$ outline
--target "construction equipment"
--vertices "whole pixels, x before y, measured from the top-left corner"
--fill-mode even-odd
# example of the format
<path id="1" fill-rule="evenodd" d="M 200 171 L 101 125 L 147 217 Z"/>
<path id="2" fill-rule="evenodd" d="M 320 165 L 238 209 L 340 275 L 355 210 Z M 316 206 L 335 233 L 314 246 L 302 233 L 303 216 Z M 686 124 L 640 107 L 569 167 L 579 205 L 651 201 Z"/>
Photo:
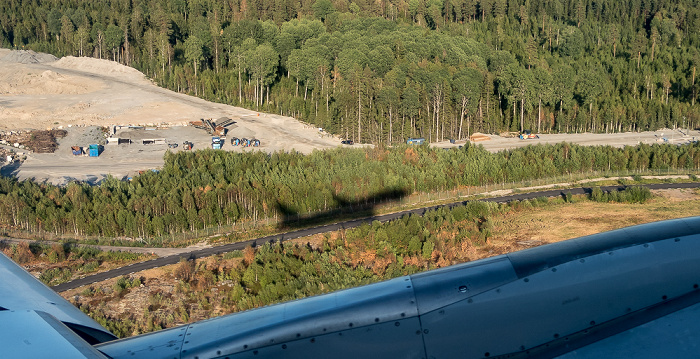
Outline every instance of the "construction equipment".
<path id="1" fill-rule="evenodd" d="M 190 126 L 207 131 L 209 134 L 217 136 L 225 136 L 228 130 L 226 127 L 236 122 L 229 118 L 223 117 L 215 121 L 211 119 L 203 119 L 199 121 L 191 121 Z"/>
<path id="2" fill-rule="evenodd" d="M 214 134 L 218 136 L 225 136 L 227 132 L 227 130 L 225 127 L 221 126 L 216 126 L 214 130 Z"/>
<path id="3" fill-rule="evenodd" d="M 233 119 L 225 117 L 223 117 L 216 120 L 216 124 L 217 126 L 226 127 L 234 123 L 235 122 Z"/>
<path id="4" fill-rule="evenodd" d="M 212 138 L 212 148 L 215 149 L 221 149 L 223 145 L 223 143 L 220 137 L 216 136 L 215 136 L 213 137 Z"/>
<path id="5" fill-rule="evenodd" d="M 420 145 L 424 144 L 425 140 L 424 138 L 408 138 L 407 142 L 405 142 L 409 145 Z"/>
<path id="6" fill-rule="evenodd" d="M 532 139 L 539 139 L 539 136 L 535 134 L 533 134 L 528 130 L 526 130 L 522 132 L 519 137 L 521 140 Z"/>

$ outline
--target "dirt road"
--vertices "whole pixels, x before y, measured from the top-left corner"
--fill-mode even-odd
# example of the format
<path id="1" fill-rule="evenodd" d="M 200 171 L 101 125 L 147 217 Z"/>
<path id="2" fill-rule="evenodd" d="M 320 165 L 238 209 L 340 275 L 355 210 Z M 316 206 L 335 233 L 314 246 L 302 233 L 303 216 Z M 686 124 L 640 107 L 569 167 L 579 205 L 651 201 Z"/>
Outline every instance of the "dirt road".
<path id="1" fill-rule="evenodd" d="M 486 135 L 489 139 L 484 141 L 474 142 L 478 145 L 482 145 L 486 150 L 492 152 L 540 144 L 551 144 L 564 142 L 573 143 L 584 145 L 607 145 L 619 148 L 626 146 L 635 146 L 639 144 L 669 143 L 674 144 L 681 144 L 690 142 L 700 140 L 700 131 L 679 129 L 674 130 L 668 129 L 663 130 L 640 132 L 633 132 L 602 134 L 583 133 L 577 134 L 539 134 L 537 139 L 522 140 L 518 138 L 508 138 L 495 135 Z M 454 145 L 448 141 L 443 141 L 431 145 L 442 148 L 451 148 L 457 146 L 464 145 L 465 141 L 457 141 Z"/>

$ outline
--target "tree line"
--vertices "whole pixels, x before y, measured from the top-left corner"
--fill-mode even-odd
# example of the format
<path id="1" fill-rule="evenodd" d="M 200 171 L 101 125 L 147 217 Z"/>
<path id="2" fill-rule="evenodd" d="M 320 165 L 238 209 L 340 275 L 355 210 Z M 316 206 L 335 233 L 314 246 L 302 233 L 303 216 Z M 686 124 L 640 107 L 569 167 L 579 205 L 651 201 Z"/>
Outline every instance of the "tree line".
<path id="1" fill-rule="evenodd" d="M 696 67 L 700 59 L 698 47 L 700 11 L 695 1 L 583 0 L 390 0 L 381 2 L 333 0 L 274 1 L 144 0 L 73 1 L 37 0 L 30 3 L 10 0 L 0 3 L 0 46 L 49 52 L 59 56 L 68 55 L 107 58 L 141 70 L 160 85 L 215 101 L 293 116 L 355 141 L 390 144 L 404 141 L 408 137 L 424 137 L 432 141 L 467 138 L 471 133 L 531 130 L 541 132 L 612 132 L 700 126 L 697 107 Z"/>
<path id="2" fill-rule="evenodd" d="M 554 145 L 536 145 L 493 154 L 476 145 L 447 150 L 405 145 L 388 148 L 381 147 L 360 149 L 341 148 L 304 154 L 278 152 L 267 154 L 261 152 L 241 153 L 211 150 L 190 152 L 166 153 L 164 167 L 158 172 L 149 171 L 128 181 L 109 178 L 97 186 L 73 182 L 64 187 L 0 177 L 0 225 L 40 234 L 81 237 L 85 236 L 159 238 L 165 241 L 168 234 L 191 232 L 205 228 L 230 227 L 240 222 L 267 218 L 282 223 L 286 217 L 332 210 L 354 204 L 361 207 L 364 202 L 396 198 L 392 193 L 407 194 L 446 190 L 598 171 L 626 171 L 639 172 L 662 169 L 700 170 L 700 143 L 679 146 L 664 144 L 619 148 L 604 146 L 591 147 L 563 143 Z"/>
<path id="3" fill-rule="evenodd" d="M 184 261 L 174 267 L 173 276 L 179 281 L 174 291 L 153 292 L 149 297 L 148 308 L 142 313 L 132 313 L 116 316 L 107 312 L 108 297 L 118 296 L 122 290 L 113 291 L 98 287 L 87 288 L 82 294 L 87 299 L 75 304 L 120 338 L 209 318 L 213 312 L 225 314 L 371 283 L 459 262 L 478 259 L 480 248 L 485 246 L 486 240 L 481 228 L 487 228 L 491 216 L 509 209 L 513 205 L 475 202 L 452 210 L 444 209 L 429 212 L 423 217 L 412 215 L 384 224 L 377 222 L 357 228 L 325 235 L 320 246 L 293 244 L 271 244 L 197 261 Z M 122 282 L 127 284 L 138 278 L 124 278 Z M 548 203 L 546 199 L 535 204 Z"/>
<path id="4" fill-rule="evenodd" d="M 141 313 L 109 314 L 106 309 L 110 297 L 119 297 L 136 284 L 150 285 L 149 280 L 132 277 L 122 278 L 107 290 L 98 286 L 88 287 L 81 293 L 84 297 L 78 305 L 117 336 L 124 337 L 166 328 L 208 318 L 214 313 L 218 315 L 241 311 L 389 279 L 422 271 L 475 260 L 507 250 L 518 249 L 517 245 L 497 248 L 489 244 L 496 220 L 505 213 L 529 211 L 536 207 L 567 206 L 563 198 L 551 199 L 540 198 L 501 205 L 491 202 L 473 202 L 451 209 L 443 208 L 429 212 L 424 216 L 409 215 L 386 223 L 376 222 L 347 230 L 324 234 L 314 246 L 299 244 L 269 244 L 196 261 L 184 261 L 176 265 L 172 272 L 178 283 L 174 291 L 151 291 L 146 309 Z M 652 196 L 647 188 L 633 188 L 612 194 L 602 193 L 599 189 L 589 196 L 591 200 L 643 203 Z"/>

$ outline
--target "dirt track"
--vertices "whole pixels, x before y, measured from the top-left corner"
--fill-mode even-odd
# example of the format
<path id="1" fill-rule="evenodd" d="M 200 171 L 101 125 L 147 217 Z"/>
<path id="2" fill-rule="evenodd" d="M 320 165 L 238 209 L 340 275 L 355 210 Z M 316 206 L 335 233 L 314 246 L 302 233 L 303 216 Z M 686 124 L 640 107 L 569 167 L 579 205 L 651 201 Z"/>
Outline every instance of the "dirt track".
<path id="1" fill-rule="evenodd" d="M 562 142 L 575 143 L 585 145 L 607 145 L 620 148 L 626 146 L 635 146 L 639 144 L 669 143 L 676 144 L 681 144 L 693 141 L 700 140 L 700 131 L 694 130 L 690 131 L 678 129 L 674 130 L 666 129 L 657 131 L 616 133 L 606 134 L 594 134 L 590 133 L 570 134 L 539 134 L 539 139 L 534 139 L 522 140 L 518 138 L 508 138 L 495 135 L 486 135 L 490 139 L 483 141 L 475 142 L 475 144 L 484 146 L 487 151 L 494 152 L 515 148 L 524 147 L 528 145 L 561 143 Z M 437 143 L 433 146 L 444 148 L 450 148 L 456 146 L 462 145 L 466 142 L 463 141 L 452 144 L 447 141 Z"/>

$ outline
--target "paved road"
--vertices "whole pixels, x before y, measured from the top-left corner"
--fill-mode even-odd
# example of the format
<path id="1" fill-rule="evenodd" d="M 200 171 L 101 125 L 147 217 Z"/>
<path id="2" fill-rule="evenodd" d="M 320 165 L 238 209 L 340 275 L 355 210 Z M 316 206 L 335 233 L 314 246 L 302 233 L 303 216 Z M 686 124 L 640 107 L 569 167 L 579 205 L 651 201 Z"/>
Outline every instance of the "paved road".
<path id="1" fill-rule="evenodd" d="M 375 221 L 385 222 L 393 220 L 412 214 L 423 216 L 427 212 L 444 207 L 451 208 L 464 205 L 473 200 L 469 200 L 422 208 L 352 220 L 263 237 L 242 242 L 234 243 L 202 249 L 180 254 L 157 258 L 149 261 L 141 262 L 67 282 L 51 287 L 57 292 L 61 292 L 108 279 L 130 274 L 141 271 L 178 263 L 181 259 L 195 259 L 243 249 L 248 246 L 258 246 L 268 242 L 280 242 L 316 234 L 358 227 L 364 223 L 371 223 Z M 574 195 L 591 193 L 592 188 L 580 187 L 578 188 L 560 189 L 516 194 L 505 196 L 481 199 L 478 201 L 502 203 L 533 199 L 541 197 L 553 197 L 564 196 L 569 193 Z M 667 183 L 642 185 L 652 190 L 665 189 L 700 188 L 700 181 L 690 183 Z M 620 185 L 621 186 L 606 186 L 600 187 L 603 192 L 621 191 L 628 187 Z"/>

